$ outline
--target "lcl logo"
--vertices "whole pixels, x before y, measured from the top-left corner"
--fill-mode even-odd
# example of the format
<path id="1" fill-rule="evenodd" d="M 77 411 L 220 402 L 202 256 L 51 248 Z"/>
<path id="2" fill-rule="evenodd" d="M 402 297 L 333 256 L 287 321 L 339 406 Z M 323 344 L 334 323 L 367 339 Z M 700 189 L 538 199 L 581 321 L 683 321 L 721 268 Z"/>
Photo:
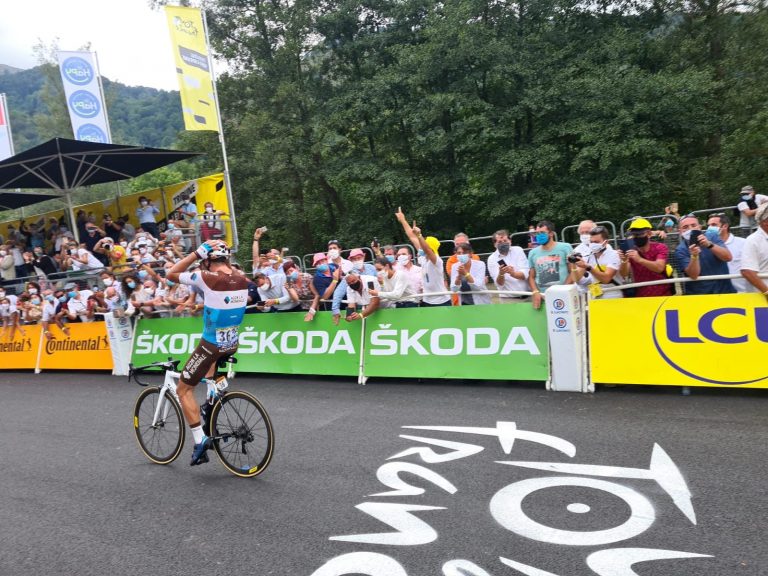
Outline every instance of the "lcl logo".
<path id="1" fill-rule="evenodd" d="M 763 360 L 768 352 L 768 307 L 725 307 L 696 312 L 693 306 L 670 306 L 679 303 L 678 299 L 666 299 L 655 313 L 652 329 L 654 345 L 665 362 L 680 373 L 705 383 L 725 385 L 739 385 L 752 384 L 768 379 L 768 367 Z"/>

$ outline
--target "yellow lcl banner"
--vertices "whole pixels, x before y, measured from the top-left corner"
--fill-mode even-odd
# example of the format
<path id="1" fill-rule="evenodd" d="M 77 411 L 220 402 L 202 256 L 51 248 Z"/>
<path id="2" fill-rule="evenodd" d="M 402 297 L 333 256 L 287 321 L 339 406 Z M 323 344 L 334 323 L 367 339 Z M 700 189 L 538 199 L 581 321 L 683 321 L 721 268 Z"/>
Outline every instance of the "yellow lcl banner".
<path id="1" fill-rule="evenodd" d="M 218 131 L 218 114 L 215 99 L 206 38 L 201 11 L 199 9 L 174 6 L 165 7 L 173 49 L 180 90 L 183 115 L 186 130 L 209 130 Z"/>
<path id="2" fill-rule="evenodd" d="M 720 295 L 594 300 L 590 302 L 589 325 L 592 379 L 597 383 L 768 388 L 768 300 L 761 294 L 729 294 Z"/>

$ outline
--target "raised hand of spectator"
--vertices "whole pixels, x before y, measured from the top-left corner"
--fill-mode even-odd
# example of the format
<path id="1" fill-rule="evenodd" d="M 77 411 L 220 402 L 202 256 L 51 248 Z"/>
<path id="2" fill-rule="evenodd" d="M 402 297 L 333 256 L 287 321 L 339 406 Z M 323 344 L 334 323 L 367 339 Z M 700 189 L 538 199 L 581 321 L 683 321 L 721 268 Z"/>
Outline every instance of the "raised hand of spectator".
<path id="1" fill-rule="evenodd" d="M 403 212 L 402 211 L 401 207 L 398 207 L 398 209 L 395 215 L 398 221 L 402 223 L 402 222 L 406 222 L 405 216 Z"/>
<path id="2" fill-rule="evenodd" d="M 417 226 L 415 219 L 411 228 L 414 234 L 414 235 L 418 236 L 422 234 L 422 233 L 421 229 Z"/>
<path id="3" fill-rule="evenodd" d="M 702 249 L 701 247 L 696 245 L 693 245 L 689 247 L 689 251 L 691 255 L 692 256 L 696 256 L 698 257 L 701 253 Z M 700 245 L 702 243 L 701 242 L 704 237 L 703 233 L 699 238 L 698 241 Z"/>

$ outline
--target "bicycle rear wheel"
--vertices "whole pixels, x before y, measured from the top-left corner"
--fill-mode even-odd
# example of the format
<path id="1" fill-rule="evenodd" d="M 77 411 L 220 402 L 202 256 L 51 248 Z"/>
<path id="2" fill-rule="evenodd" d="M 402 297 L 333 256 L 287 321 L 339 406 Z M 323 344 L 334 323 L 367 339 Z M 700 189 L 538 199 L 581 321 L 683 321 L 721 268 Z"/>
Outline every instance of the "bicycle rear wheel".
<path id="1" fill-rule="evenodd" d="M 214 404 L 211 414 L 211 431 L 214 439 L 213 446 L 223 465 L 235 475 L 243 477 L 252 477 L 262 473 L 271 461 L 274 447 L 274 437 L 271 422 L 265 409 L 255 397 L 245 391 L 233 391 L 227 393 Z"/>
<path id="2" fill-rule="evenodd" d="M 186 431 L 183 416 L 179 404 L 169 391 L 164 395 L 157 422 L 152 424 L 160 398 L 160 387 L 149 387 L 142 391 L 136 401 L 134 413 L 134 430 L 140 448 L 147 458 L 155 463 L 164 465 L 173 462 L 180 454 L 184 443 Z"/>

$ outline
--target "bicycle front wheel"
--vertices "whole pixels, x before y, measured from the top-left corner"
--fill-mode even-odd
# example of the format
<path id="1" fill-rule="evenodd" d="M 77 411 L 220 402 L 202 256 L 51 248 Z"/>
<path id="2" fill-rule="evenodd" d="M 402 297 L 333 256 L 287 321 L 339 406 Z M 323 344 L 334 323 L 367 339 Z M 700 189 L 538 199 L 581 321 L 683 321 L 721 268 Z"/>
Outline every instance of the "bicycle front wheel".
<path id="1" fill-rule="evenodd" d="M 180 454 L 184 443 L 186 431 L 181 409 L 178 403 L 171 393 L 167 391 L 161 399 L 159 387 L 149 387 L 142 391 L 136 401 L 134 413 L 134 430 L 140 448 L 147 458 L 155 463 L 164 465 L 173 462 Z"/>
<path id="2" fill-rule="evenodd" d="M 271 422 L 265 409 L 255 397 L 245 391 L 233 391 L 225 394 L 214 406 L 210 417 L 214 448 L 223 465 L 235 475 L 243 477 L 252 477 L 262 473 L 271 461 L 274 447 L 274 437 Z"/>

